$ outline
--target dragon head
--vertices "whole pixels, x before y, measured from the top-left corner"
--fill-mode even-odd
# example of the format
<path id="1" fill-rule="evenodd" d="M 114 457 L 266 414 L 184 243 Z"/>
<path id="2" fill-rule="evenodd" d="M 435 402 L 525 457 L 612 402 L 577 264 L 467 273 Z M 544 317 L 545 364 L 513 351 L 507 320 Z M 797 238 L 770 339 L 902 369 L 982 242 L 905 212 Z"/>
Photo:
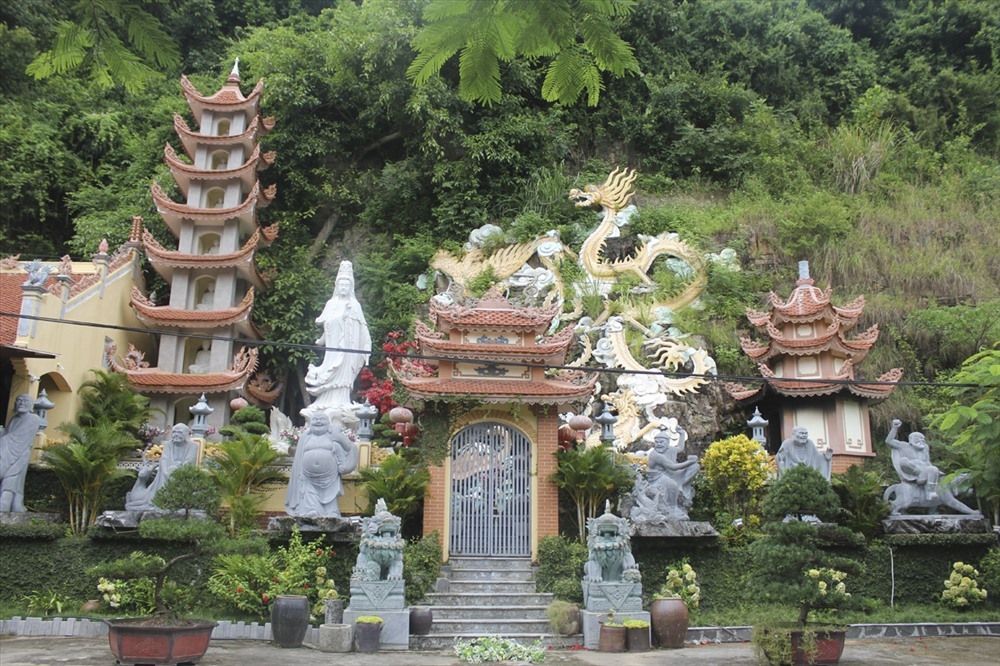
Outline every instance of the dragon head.
<path id="1" fill-rule="evenodd" d="M 573 201 L 576 207 L 586 207 L 598 205 L 614 211 L 618 211 L 625 207 L 626 203 L 635 194 L 630 189 L 637 175 L 635 170 L 616 168 L 602 185 L 598 186 L 589 183 L 582 191 L 575 188 L 570 190 L 569 199 Z"/>

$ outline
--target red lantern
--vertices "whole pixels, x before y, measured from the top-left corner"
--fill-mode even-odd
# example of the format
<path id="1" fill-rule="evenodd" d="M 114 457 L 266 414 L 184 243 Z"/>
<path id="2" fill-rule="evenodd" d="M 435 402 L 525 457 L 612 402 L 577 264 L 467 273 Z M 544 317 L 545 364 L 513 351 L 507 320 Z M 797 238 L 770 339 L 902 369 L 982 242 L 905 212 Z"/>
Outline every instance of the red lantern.
<path id="1" fill-rule="evenodd" d="M 247 400 L 241 397 L 237 397 L 230 401 L 230 406 L 233 412 L 236 412 L 243 408 L 248 406 L 249 404 Z"/>

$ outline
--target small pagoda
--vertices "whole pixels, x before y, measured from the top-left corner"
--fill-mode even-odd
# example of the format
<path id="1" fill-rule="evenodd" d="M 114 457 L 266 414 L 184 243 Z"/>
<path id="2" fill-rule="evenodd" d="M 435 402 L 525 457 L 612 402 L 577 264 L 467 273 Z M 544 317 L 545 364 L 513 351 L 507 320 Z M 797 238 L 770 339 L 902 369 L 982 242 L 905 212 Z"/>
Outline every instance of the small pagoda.
<path id="1" fill-rule="evenodd" d="M 598 375 L 570 369 L 551 371 L 546 368 L 563 365 L 575 334 L 570 326 L 550 336 L 543 335 L 559 311 L 558 304 L 546 307 L 516 307 L 496 287 L 471 305 L 432 299 L 429 311 L 432 325 L 417 320 L 415 331 L 420 354 L 431 359 L 430 365 L 404 365 L 396 377 L 411 397 L 427 402 L 463 399 L 479 405 L 450 415 L 450 455 L 442 465 L 430 468 L 432 481 L 424 513 L 424 531 L 441 533 L 447 555 L 535 557 L 539 538 L 558 534 L 558 488 L 548 479 L 555 471 L 560 407 L 589 400 Z"/>
<path id="2" fill-rule="evenodd" d="M 156 367 L 131 353 L 113 365 L 126 373 L 137 390 L 154 398 L 152 406 L 163 411 L 168 423 L 190 421 L 189 409 L 204 393 L 213 411 L 206 424 L 218 427 L 228 422 L 230 400 L 243 395 L 264 407 L 279 394 L 273 381 L 267 378 L 256 386 L 251 378 L 257 366 L 257 349 L 235 348 L 234 338 L 261 339 L 251 319 L 256 293 L 266 288 L 268 282 L 258 271 L 255 259 L 257 249 L 268 246 L 277 237 L 277 225 L 259 227 L 258 210 L 270 204 L 276 187 L 262 188 L 257 174 L 274 163 L 274 152 L 261 153 L 259 139 L 274 127 L 274 118 L 260 118 L 259 109 L 263 80 L 259 81 L 247 97 L 241 92 L 238 59 L 224 86 L 210 97 L 199 93 L 185 76 L 181 77 L 182 90 L 199 130 L 191 130 L 181 116 L 174 115 L 174 126 L 187 159 L 179 156 L 168 142 L 164 150 L 165 161 L 186 203 L 176 203 L 156 182 L 150 187 L 157 211 L 178 242 L 176 249 L 165 248 L 146 229 L 141 232 L 143 247 L 150 264 L 170 286 L 168 303 L 160 306 L 137 289 L 133 289 L 131 304 L 142 324 L 161 332 Z M 133 236 L 143 220 L 133 220 Z"/>
<path id="3" fill-rule="evenodd" d="M 766 339 L 759 341 L 741 336 L 742 350 L 757 362 L 765 382 L 758 388 L 729 383 L 728 390 L 737 400 L 764 401 L 766 410 L 780 415 L 780 430 L 772 445 L 790 436 L 793 427 L 804 426 L 820 449 L 830 448 L 834 451 L 833 471 L 839 472 L 873 455 L 868 409 L 869 403 L 889 397 L 902 375 L 902 369 L 896 368 L 882 375 L 873 383 L 858 382 L 855 372 L 879 337 L 878 324 L 853 337 L 847 336 L 857 325 L 866 303 L 863 295 L 841 308 L 831 304 L 832 288 L 818 289 L 810 276 L 808 262 L 801 261 L 796 288 L 786 300 L 770 292 L 771 310 L 763 312 L 747 308 L 747 318 Z"/>

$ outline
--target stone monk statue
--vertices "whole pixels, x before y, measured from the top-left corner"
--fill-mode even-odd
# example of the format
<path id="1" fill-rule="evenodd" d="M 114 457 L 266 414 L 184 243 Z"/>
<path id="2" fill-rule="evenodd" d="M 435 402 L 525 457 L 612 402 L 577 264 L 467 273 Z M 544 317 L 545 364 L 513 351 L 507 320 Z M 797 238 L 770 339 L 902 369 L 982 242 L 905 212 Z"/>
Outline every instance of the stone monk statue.
<path id="1" fill-rule="evenodd" d="M 356 377 L 369 359 L 368 353 L 347 352 L 343 350 L 371 351 L 371 337 L 361 306 L 354 294 L 354 277 L 351 261 L 342 261 L 337 275 L 334 291 L 316 322 L 323 327 L 323 334 L 315 342 L 328 347 L 319 366 L 310 364 L 305 380 L 307 392 L 316 398 L 308 407 L 308 411 L 325 410 L 335 405 L 351 404 L 351 393 Z"/>
<path id="2" fill-rule="evenodd" d="M 828 482 L 830 480 L 832 468 L 832 450 L 828 448 L 821 452 L 809 436 L 806 427 L 798 426 L 792 429 L 792 437 L 782 443 L 775 457 L 777 465 L 779 477 L 786 471 L 798 465 L 807 465 L 819 471 Z"/>
<path id="3" fill-rule="evenodd" d="M 339 498 L 344 493 L 341 476 L 356 470 L 359 460 L 359 450 L 337 424 L 332 424 L 327 412 L 316 411 L 309 414 L 309 428 L 298 439 L 286 495 L 285 508 L 290 516 L 311 518 L 340 517 Z"/>
<path id="4" fill-rule="evenodd" d="M 25 512 L 24 499 L 24 486 L 33 442 L 41 424 L 41 417 L 32 412 L 34 401 L 29 394 L 19 394 L 15 400 L 15 413 L 5 429 L 0 426 L 0 512 Z"/>
<path id="5" fill-rule="evenodd" d="M 676 418 L 669 418 L 655 436 L 653 449 L 649 454 L 645 479 L 637 477 L 633 497 L 635 501 L 630 516 L 634 522 L 654 522 L 667 518 L 688 519 L 688 513 L 694 497 L 693 481 L 700 468 L 696 455 L 688 455 L 684 461 L 678 461 L 678 455 L 684 451 L 687 437 L 686 430 L 679 425 Z"/>
<path id="6" fill-rule="evenodd" d="M 186 424 L 180 423 L 171 428 L 170 442 L 165 446 L 158 465 L 142 467 L 132 490 L 126 494 L 126 511 L 156 511 L 153 501 L 158 490 L 164 486 L 173 472 L 182 465 L 198 463 L 199 444 L 191 438 L 190 429 Z"/>
<path id="7" fill-rule="evenodd" d="M 929 447 L 923 434 L 919 432 L 911 432 L 906 442 L 895 439 L 902 422 L 898 419 L 894 419 L 885 441 L 891 448 L 892 463 L 902 483 L 887 488 L 884 498 L 890 502 L 891 514 L 897 515 L 910 508 L 923 507 L 935 512 L 940 504 L 963 514 L 974 515 L 980 513 L 961 502 L 948 485 L 939 483 L 943 473 L 930 461 Z"/>

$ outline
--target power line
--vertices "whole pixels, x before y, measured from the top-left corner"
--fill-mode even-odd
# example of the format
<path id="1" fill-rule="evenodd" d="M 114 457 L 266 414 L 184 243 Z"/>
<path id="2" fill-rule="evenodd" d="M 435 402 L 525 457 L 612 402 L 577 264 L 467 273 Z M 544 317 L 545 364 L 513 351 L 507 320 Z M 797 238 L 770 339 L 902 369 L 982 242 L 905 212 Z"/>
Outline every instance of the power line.
<path id="1" fill-rule="evenodd" d="M 467 358 L 388 352 L 376 349 L 370 351 L 346 348 L 328 347 L 312 344 L 261 340 L 229 336 L 196 334 L 183 332 L 168 332 L 146 328 L 45 317 L 0 311 L 0 317 L 12 317 L 50 323 L 123 331 L 143 334 L 228 342 L 259 347 L 271 347 L 280 349 L 307 350 L 317 353 L 334 352 L 423 361 L 470 362 Z M 676 378 L 700 377 L 708 381 L 727 381 L 764 383 L 793 381 L 799 383 L 807 383 L 843 385 L 929 387 L 980 388 L 979 384 L 972 383 L 899 381 L 893 382 L 874 380 L 854 380 L 811 378 L 770 378 L 755 376 L 686 373 L 655 369 L 637 370 L 597 366 L 548 365 L 514 361 L 477 361 L 487 365 L 502 365 L 520 367 L 542 368 L 546 370 L 564 370 L 625 375 L 646 375 Z"/>

